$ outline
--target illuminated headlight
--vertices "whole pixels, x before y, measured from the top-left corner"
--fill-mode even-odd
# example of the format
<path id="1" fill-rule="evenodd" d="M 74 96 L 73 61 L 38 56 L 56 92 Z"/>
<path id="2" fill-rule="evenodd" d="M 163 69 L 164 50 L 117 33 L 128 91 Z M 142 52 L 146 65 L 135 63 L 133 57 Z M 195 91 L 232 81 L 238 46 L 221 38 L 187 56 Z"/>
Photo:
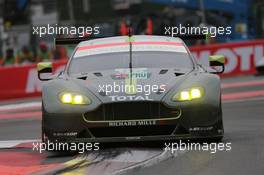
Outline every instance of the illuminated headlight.
<path id="1" fill-rule="evenodd" d="M 68 93 L 61 93 L 59 96 L 61 102 L 65 104 L 72 104 L 76 105 L 81 104 L 79 105 L 84 104 L 89 104 L 91 103 L 90 99 L 86 96 L 76 93 L 70 93 L 66 92 Z"/>
<path id="2" fill-rule="evenodd" d="M 204 89 L 200 87 L 195 87 L 193 88 L 187 89 L 180 91 L 173 96 L 172 100 L 175 101 L 188 101 L 202 98 L 205 94 Z"/>

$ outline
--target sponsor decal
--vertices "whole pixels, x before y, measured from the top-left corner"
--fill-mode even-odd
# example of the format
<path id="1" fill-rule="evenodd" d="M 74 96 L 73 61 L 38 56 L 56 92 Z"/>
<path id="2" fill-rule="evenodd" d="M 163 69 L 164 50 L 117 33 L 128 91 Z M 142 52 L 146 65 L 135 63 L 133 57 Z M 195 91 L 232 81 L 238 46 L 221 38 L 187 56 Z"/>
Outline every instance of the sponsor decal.
<path id="1" fill-rule="evenodd" d="M 109 122 L 109 126 L 112 127 L 127 126 L 145 126 L 156 125 L 156 121 L 154 120 L 135 120 L 131 121 L 117 121 Z"/>
<path id="2" fill-rule="evenodd" d="M 214 127 L 212 126 L 208 126 L 210 127 L 197 127 L 189 128 L 189 131 L 195 131 L 193 132 L 198 131 L 210 131 L 214 129 Z"/>
<path id="3" fill-rule="evenodd" d="M 114 96 L 110 96 L 108 97 L 112 100 L 110 101 L 153 101 L 153 99 L 152 99 L 148 96 L 134 95 L 130 95 L 124 96 L 112 95 Z"/>
<path id="4" fill-rule="evenodd" d="M 111 75 L 112 79 L 116 80 L 132 78 L 133 79 L 148 79 L 150 77 L 151 73 L 149 73 L 147 68 L 133 68 L 133 71 L 130 77 L 130 70 L 128 69 L 118 69 L 114 70 L 117 72 L 115 74 Z"/>
<path id="5" fill-rule="evenodd" d="M 65 137 L 66 135 L 66 137 L 77 136 L 77 132 L 56 132 L 52 134 L 54 135 L 52 136 L 61 136 Z"/>

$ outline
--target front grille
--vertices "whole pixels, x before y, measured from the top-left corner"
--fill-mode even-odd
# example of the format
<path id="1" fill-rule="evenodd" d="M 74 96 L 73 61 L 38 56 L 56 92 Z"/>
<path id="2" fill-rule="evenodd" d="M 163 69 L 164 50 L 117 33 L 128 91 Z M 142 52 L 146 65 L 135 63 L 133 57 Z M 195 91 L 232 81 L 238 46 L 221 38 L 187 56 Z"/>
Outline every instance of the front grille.
<path id="1" fill-rule="evenodd" d="M 100 107 L 93 111 L 85 113 L 84 116 L 86 120 L 93 121 L 97 121 L 126 120 L 148 119 L 169 118 L 174 118 L 180 115 L 180 109 L 176 108 L 169 108 L 163 104 L 158 102 L 124 102 L 120 103 L 114 103 L 101 105 Z"/>
<path id="2" fill-rule="evenodd" d="M 147 136 L 166 135 L 170 135 L 173 131 L 175 129 L 175 125 L 161 125 L 159 126 L 139 126 L 121 127 L 114 127 L 96 128 L 91 128 L 89 129 L 93 135 L 93 136 L 98 137 L 120 137 Z"/>

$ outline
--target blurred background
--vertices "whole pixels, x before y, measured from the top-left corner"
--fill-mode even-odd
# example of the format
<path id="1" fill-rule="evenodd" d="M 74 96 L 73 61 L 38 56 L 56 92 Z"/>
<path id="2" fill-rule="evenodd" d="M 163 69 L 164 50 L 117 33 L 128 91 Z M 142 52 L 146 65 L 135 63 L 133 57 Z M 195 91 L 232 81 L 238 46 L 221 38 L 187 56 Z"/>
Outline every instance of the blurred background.
<path id="1" fill-rule="evenodd" d="M 232 26 L 232 34 L 224 37 L 218 37 L 211 42 L 218 43 L 232 42 L 257 39 L 264 37 L 264 0 L 99 0 L 7 0 L 0 0 L 0 66 L 9 66 L 33 63 L 45 60 L 54 60 L 67 59 L 73 48 L 71 47 L 58 47 L 54 50 L 53 38 L 57 36 L 47 35 L 41 38 L 37 35 L 32 35 L 32 26 L 50 25 L 75 26 L 100 26 L 100 33 L 99 37 L 122 35 L 126 35 L 125 27 L 130 24 L 136 34 L 150 34 L 164 35 L 164 26 L 177 26 L 180 24 L 194 26 Z M 194 46 L 197 43 L 187 43 Z"/>

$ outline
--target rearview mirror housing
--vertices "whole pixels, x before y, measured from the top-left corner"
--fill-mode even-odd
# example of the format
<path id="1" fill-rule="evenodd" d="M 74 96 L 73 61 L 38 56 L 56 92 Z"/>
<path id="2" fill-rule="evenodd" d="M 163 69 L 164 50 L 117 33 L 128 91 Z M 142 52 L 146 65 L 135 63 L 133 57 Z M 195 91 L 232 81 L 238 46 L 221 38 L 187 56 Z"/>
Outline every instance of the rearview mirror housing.
<path id="1" fill-rule="evenodd" d="M 50 62 L 41 62 L 37 64 L 38 77 L 40 79 L 38 80 L 45 81 L 52 79 L 51 77 L 52 69 L 52 63 Z M 44 78 L 42 77 L 45 76 Z"/>
<path id="2" fill-rule="evenodd" d="M 211 72 L 214 73 L 223 73 L 225 69 L 225 57 L 222 55 L 212 55 L 210 56 L 209 57 L 209 65 L 212 67 L 219 67 L 219 66 L 223 68 L 219 71 L 217 69 L 216 72 Z"/>

